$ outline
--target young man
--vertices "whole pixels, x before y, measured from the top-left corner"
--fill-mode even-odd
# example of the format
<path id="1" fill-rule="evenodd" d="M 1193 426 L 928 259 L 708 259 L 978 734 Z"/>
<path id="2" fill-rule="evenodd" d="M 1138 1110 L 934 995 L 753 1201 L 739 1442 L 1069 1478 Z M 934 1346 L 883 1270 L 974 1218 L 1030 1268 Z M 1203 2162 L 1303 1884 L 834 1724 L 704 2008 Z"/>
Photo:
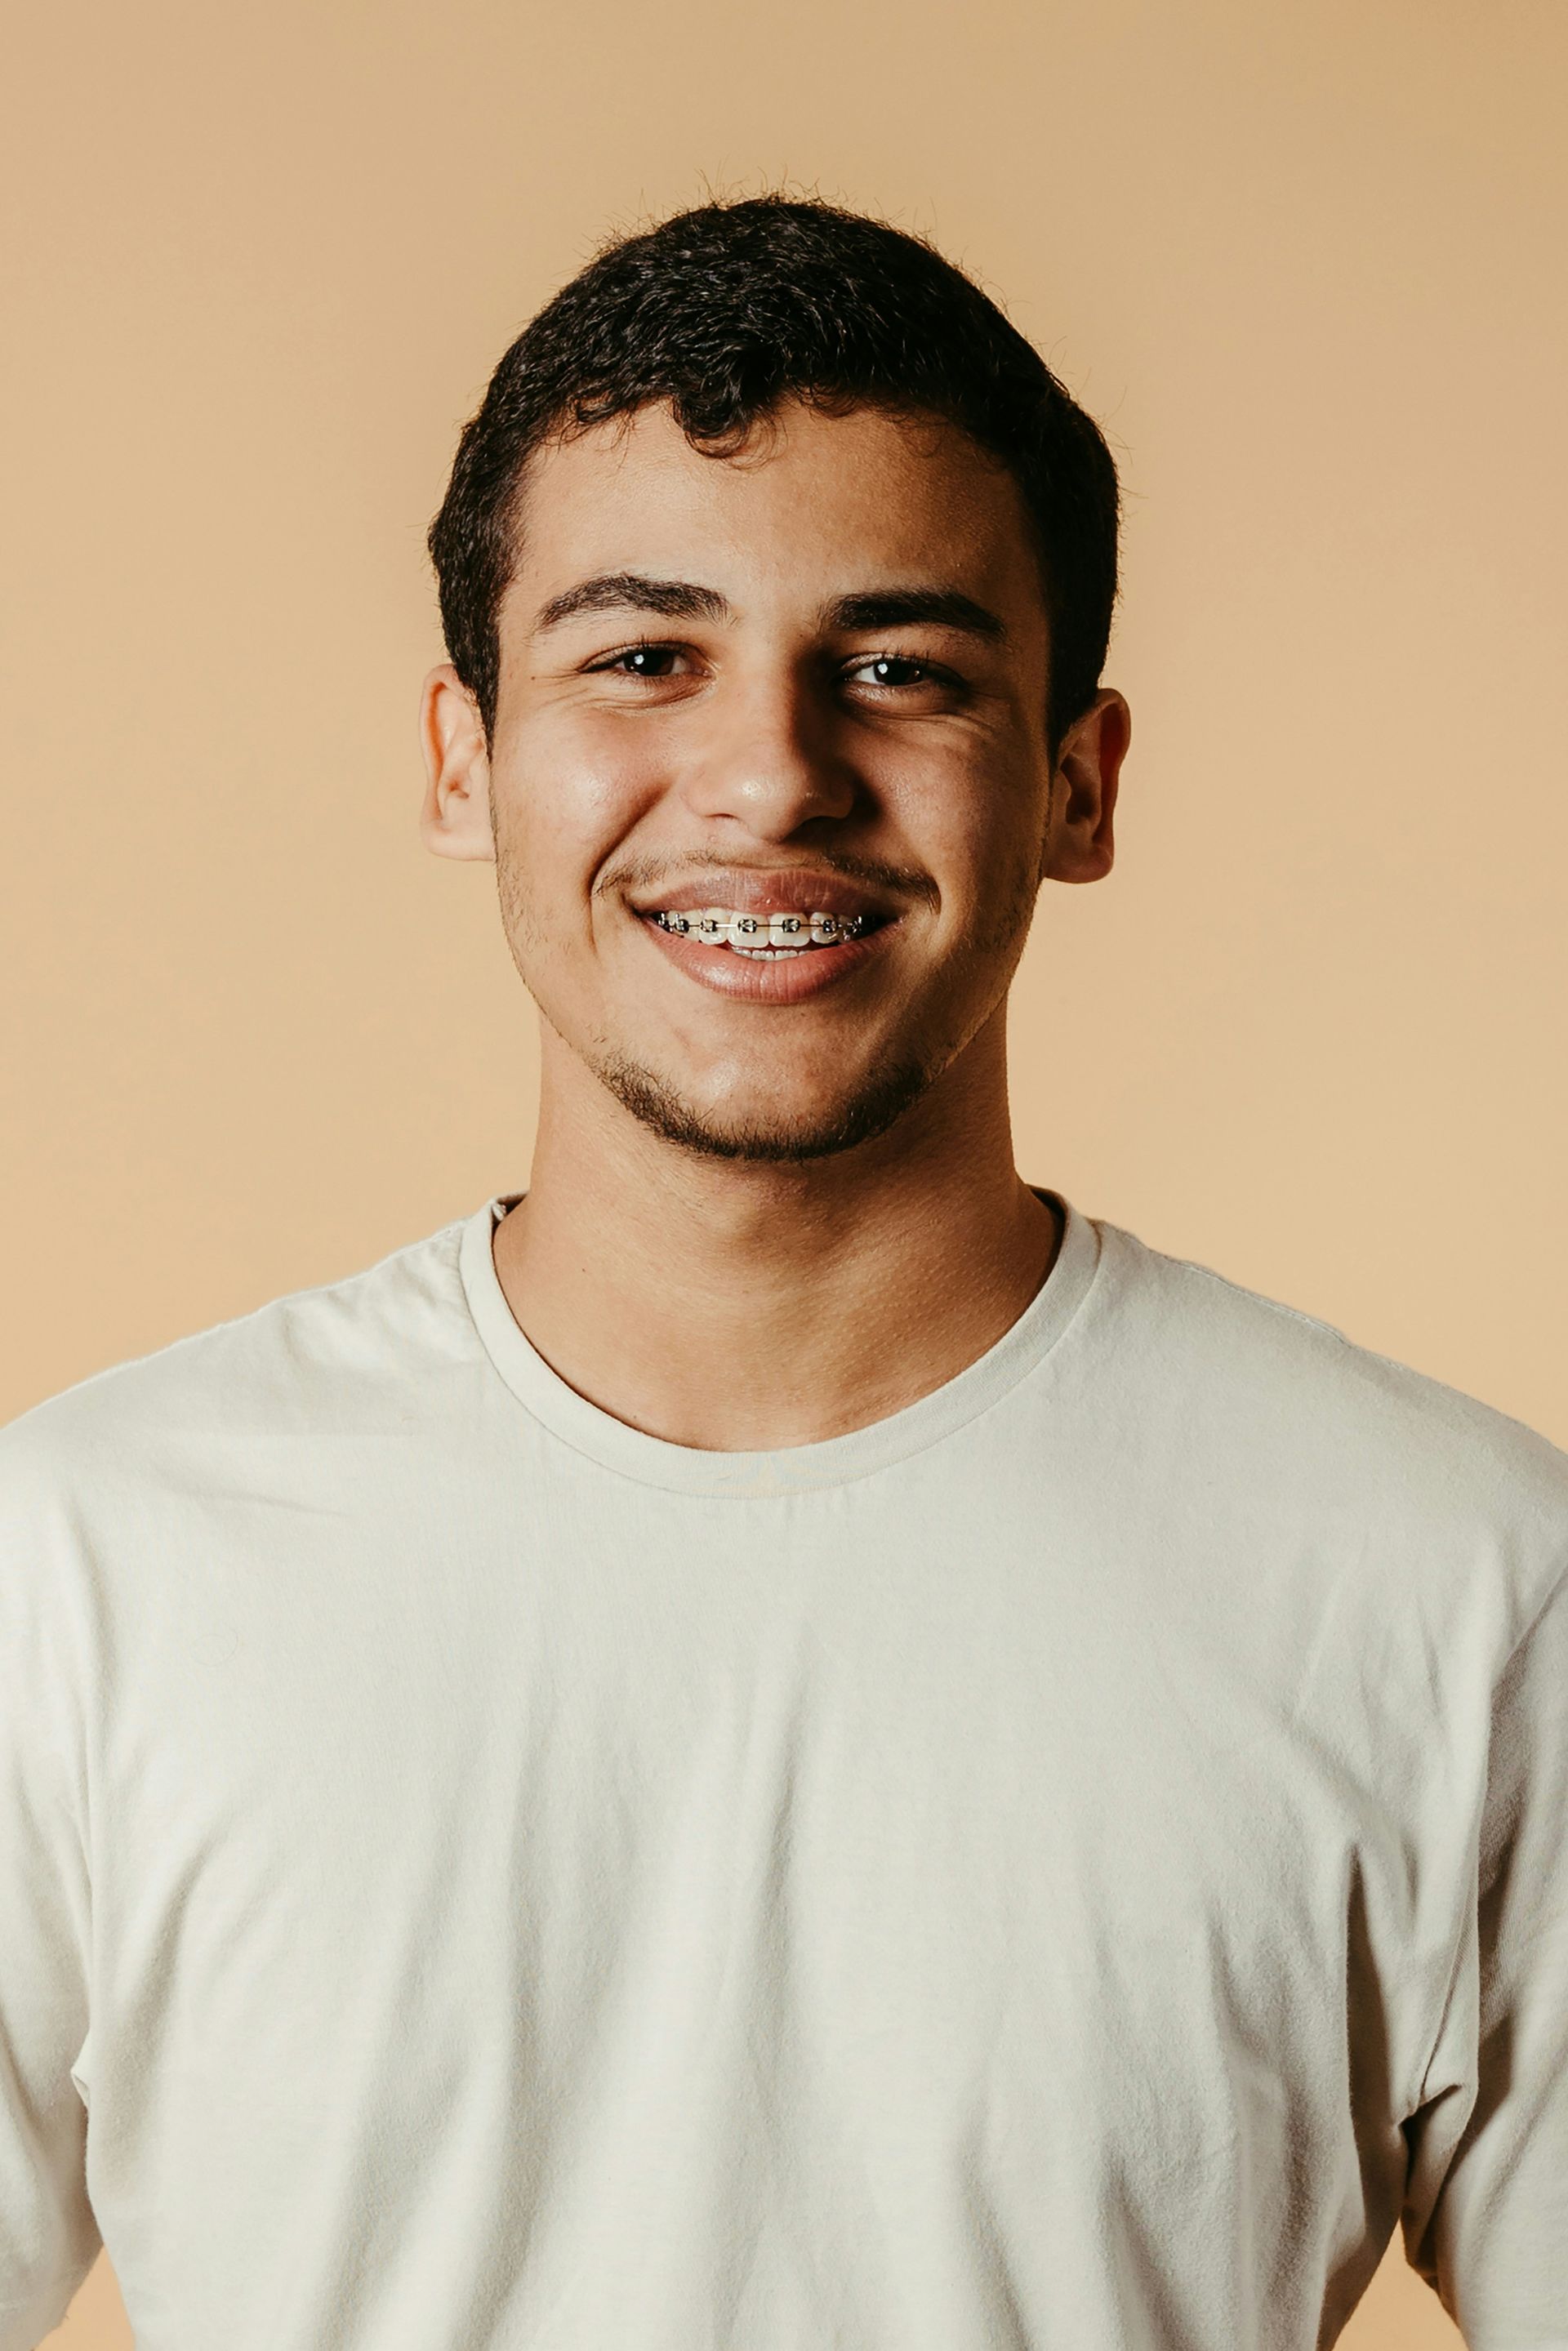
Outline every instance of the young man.
<path id="1" fill-rule="evenodd" d="M 1104 874 L 1129 715 L 1100 677 L 1115 583 L 1116 477 L 1100 435 L 979 290 L 917 241 L 824 206 L 766 200 L 698 209 L 609 251 L 555 299 L 500 362 L 432 533 L 450 653 L 423 700 L 430 848 L 496 862 L 507 939 L 543 1018 L 543 1102 L 531 1180 L 372 1266 L 88 1379 L 5 1430 L 0 1805 L 0 2351 L 34 2344 L 105 2241 L 147 2351 L 1312 2351 L 1333 2341 L 1396 2230 L 1477 2351 L 1568 2346 L 1568 1459 L 1520 1426 L 1020 1181 L 1009 1142 L 1003 1008 L 1041 883 Z"/>

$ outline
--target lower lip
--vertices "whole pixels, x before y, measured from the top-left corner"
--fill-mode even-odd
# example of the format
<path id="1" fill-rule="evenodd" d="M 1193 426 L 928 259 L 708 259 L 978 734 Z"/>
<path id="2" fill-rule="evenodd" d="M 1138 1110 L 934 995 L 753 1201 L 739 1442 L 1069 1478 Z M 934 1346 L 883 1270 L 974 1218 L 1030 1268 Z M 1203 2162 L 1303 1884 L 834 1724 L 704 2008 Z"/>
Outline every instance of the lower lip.
<path id="1" fill-rule="evenodd" d="M 773 1005 L 795 1004 L 823 990 L 868 963 L 898 925 L 891 920 L 865 935 L 832 946 L 815 946 L 777 960 L 755 959 L 725 946 L 710 946 L 691 935 L 667 931 L 647 918 L 640 917 L 643 928 L 670 959 L 691 977 L 720 995 L 753 1003 Z"/>

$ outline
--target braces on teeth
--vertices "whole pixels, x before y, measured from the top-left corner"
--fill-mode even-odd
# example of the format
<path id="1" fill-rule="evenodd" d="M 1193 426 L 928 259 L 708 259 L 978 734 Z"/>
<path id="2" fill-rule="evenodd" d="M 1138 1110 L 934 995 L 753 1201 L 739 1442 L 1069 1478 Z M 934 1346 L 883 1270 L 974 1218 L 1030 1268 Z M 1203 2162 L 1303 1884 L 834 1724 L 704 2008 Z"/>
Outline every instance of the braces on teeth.
<path id="1" fill-rule="evenodd" d="M 865 915 L 843 916 L 825 913 L 749 914 L 716 907 L 675 913 L 659 911 L 653 918 L 659 926 L 678 935 L 692 935 L 714 946 L 727 946 L 737 952 L 772 958 L 810 951 L 812 946 L 834 945 L 854 938 L 870 927 L 871 918 Z"/>

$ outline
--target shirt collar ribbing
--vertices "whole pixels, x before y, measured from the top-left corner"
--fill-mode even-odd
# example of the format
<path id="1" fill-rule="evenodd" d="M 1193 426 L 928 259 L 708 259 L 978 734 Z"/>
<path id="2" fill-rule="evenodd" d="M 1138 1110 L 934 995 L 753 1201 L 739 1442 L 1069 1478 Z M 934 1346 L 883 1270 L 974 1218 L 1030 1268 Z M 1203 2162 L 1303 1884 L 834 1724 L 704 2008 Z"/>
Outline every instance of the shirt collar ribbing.
<path id="1" fill-rule="evenodd" d="M 994 1344 L 956 1375 L 893 1415 L 831 1438 L 764 1452 L 716 1451 L 684 1447 L 635 1429 L 595 1405 L 568 1384 L 535 1349 L 511 1313 L 496 1269 L 492 1246 L 495 1228 L 523 1194 L 495 1195 L 462 1221 L 457 1262 L 468 1308 L 486 1352 L 502 1379 L 531 1415 L 578 1452 L 630 1479 L 667 1489 L 739 1499 L 763 1499 L 847 1484 L 924 1451 L 985 1412 L 1042 1363 L 1065 1331 L 1094 1280 L 1101 1255 L 1099 1228 L 1057 1194 L 1040 1191 L 1062 1216 L 1062 1240 L 1049 1276 L 1021 1314 Z"/>

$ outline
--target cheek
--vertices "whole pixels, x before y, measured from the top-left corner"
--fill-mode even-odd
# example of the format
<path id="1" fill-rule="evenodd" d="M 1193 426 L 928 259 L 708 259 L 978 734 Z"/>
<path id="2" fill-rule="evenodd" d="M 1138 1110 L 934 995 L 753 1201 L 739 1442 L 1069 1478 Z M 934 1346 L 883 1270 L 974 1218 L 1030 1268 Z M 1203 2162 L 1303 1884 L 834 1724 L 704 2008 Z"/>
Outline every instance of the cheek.
<path id="1" fill-rule="evenodd" d="M 548 712 L 513 729 L 496 769 L 498 833 L 502 853 L 517 868 L 519 892 L 542 911 L 542 893 L 549 890 L 557 919 L 544 918 L 545 927 L 556 930 L 576 924 L 597 876 L 664 789 L 660 768 L 648 742 L 634 740 L 629 730 L 601 724 L 598 727 Z"/>
<path id="2" fill-rule="evenodd" d="M 1029 768 L 977 762 L 969 768 L 956 764 L 923 778 L 907 778 L 896 796 L 897 823 L 909 850 L 937 883 L 941 895 L 943 926 L 971 942 L 1006 940 L 1027 917 L 1038 886 L 1045 826 L 1045 799 Z"/>

